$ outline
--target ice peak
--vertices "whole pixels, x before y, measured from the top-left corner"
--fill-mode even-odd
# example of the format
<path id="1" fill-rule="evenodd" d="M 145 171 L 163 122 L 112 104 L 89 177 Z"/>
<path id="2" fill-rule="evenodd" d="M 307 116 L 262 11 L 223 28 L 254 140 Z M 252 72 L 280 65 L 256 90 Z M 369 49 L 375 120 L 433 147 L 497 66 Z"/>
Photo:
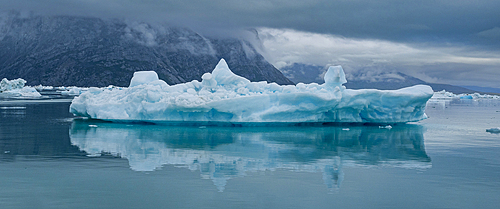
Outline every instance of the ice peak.
<path id="1" fill-rule="evenodd" d="M 226 61 L 224 60 L 226 59 L 221 58 L 220 60 L 213 71 L 213 73 L 216 73 L 216 71 L 227 71 L 232 72 L 229 69 L 229 68 Z"/>
<path id="2" fill-rule="evenodd" d="M 246 84 L 251 82 L 247 79 L 243 77 L 237 75 L 232 72 L 229 68 L 225 60 L 221 59 L 215 68 L 212 73 L 212 75 L 216 82 L 220 85 L 231 85 Z"/>
<path id="3" fill-rule="evenodd" d="M 339 86 L 345 83 L 347 83 L 347 81 L 345 77 L 345 74 L 342 67 L 340 66 L 330 66 L 327 71 L 324 77 L 325 83 L 326 84 L 328 85 Z"/>

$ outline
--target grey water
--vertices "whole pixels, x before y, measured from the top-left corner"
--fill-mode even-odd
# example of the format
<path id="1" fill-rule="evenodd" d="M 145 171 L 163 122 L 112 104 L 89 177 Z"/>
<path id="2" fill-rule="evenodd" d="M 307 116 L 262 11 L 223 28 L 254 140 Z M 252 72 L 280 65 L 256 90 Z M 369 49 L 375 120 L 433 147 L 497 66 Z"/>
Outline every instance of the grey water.
<path id="1" fill-rule="evenodd" d="M 0 208 L 498 208 L 500 201 L 500 135 L 486 132 L 487 128 L 500 127 L 500 102 L 496 100 L 458 100 L 429 102 L 426 112 L 430 118 L 420 122 L 389 127 L 370 126 L 280 127 L 192 127 L 138 124 L 122 124 L 75 118 L 68 111 L 70 103 L 68 99 L 41 100 L 18 100 L 0 101 Z"/>

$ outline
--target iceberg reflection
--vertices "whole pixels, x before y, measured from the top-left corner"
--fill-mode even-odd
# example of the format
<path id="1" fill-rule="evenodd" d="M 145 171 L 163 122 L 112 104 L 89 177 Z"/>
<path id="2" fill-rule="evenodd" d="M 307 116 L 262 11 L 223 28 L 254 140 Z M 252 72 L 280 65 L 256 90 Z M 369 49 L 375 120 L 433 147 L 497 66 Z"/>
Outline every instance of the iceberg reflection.
<path id="1" fill-rule="evenodd" d="M 328 187 L 334 189 L 339 188 L 343 178 L 342 166 L 350 166 L 377 167 L 382 166 L 399 167 L 415 169 L 427 169 L 431 167 L 431 161 L 425 151 L 423 139 L 423 127 L 416 125 L 398 125 L 389 130 L 375 126 L 331 127 L 258 127 L 237 128 L 219 127 L 176 127 L 153 125 L 107 123 L 91 120 L 75 120 L 71 126 L 70 133 L 71 143 L 90 156 L 99 156 L 103 154 L 110 154 L 127 159 L 132 170 L 137 171 L 152 171 L 166 165 L 173 165 L 199 171 L 203 179 L 211 179 L 220 191 L 223 191 L 228 179 L 245 176 L 247 172 L 273 170 L 282 170 L 316 172 L 322 172 L 325 183 Z"/>

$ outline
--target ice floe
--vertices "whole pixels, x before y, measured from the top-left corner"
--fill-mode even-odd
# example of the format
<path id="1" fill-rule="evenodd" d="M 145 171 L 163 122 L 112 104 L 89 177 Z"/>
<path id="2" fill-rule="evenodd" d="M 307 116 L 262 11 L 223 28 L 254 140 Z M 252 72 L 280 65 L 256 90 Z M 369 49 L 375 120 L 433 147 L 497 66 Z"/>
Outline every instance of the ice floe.
<path id="1" fill-rule="evenodd" d="M 486 132 L 495 133 L 500 133 L 500 127 L 495 127 L 497 128 L 492 128 L 486 129 Z"/>
<path id="2" fill-rule="evenodd" d="M 0 82 L 0 97 L 41 97 L 41 95 L 35 88 L 27 86 L 25 86 L 26 82 L 25 80 L 20 78 L 12 80 L 9 80 L 5 78 L 3 78 Z"/>

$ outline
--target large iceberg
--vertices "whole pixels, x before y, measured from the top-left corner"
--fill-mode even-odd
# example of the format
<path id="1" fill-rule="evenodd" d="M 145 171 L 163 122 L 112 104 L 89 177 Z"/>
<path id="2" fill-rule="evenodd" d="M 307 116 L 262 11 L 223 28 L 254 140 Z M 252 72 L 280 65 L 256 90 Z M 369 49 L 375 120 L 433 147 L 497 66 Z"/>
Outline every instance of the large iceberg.
<path id="1" fill-rule="evenodd" d="M 25 80 L 20 78 L 12 80 L 9 80 L 5 78 L 3 78 L 0 82 L 0 97 L 9 97 L 7 98 L 14 97 L 41 97 L 41 95 L 35 88 L 27 86 L 25 86 L 26 82 Z"/>
<path id="2" fill-rule="evenodd" d="M 90 88 L 79 96 L 74 98 L 69 111 L 75 115 L 97 119 L 128 122 L 135 121 L 143 121 L 157 123 L 165 123 L 226 124 L 260 124 L 271 123 L 275 124 L 306 123 L 402 123 L 421 120 L 428 117 L 424 114 L 426 103 L 433 94 L 432 88 L 423 84 L 397 90 L 380 90 L 370 89 L 356 90 L 346 89 L 342 84 L 347 83 L 342 66 L 333 66 L 329 68 L 324 77 L 325 83 L 321 85 L 314 83 L 281 86 L 275 83 L 259 82 L 250 82 L 248 79 L 235 75 L 230 69 L 222 58 L 212 73 L 205 73 L 202 77 L 202 83 L 196 80 L 181 84 L 170 86 L 158 77 L 154 71 L 147 71 L 135 72 L 129 87 L 121 89 L 106 89 Z"/>

